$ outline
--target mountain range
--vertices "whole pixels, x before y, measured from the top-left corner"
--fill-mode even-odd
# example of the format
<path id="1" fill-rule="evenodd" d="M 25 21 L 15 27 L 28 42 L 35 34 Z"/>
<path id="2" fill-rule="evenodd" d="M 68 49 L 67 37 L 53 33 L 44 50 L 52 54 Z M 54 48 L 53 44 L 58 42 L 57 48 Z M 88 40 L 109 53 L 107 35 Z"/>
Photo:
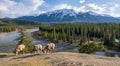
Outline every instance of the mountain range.
<path id="1" fill-rule="evenodd" d="M 90 11 L 88 12 L 75 12 L 74 10 L 70 9 L 60 9 L 62 10 L 57 10 L 44 13 L 37 16 L 24 16 L 16 18 L 14 19 L 21 20 L 35 21 L 42 22 L 61 22 L 59 23 L 68 22 L 90 22 L 97 23 L 112 22 L 119 23 L 120 22 L 120 18 L 113 17 L 109 15 L 103 14 L 98 14 Z"/>

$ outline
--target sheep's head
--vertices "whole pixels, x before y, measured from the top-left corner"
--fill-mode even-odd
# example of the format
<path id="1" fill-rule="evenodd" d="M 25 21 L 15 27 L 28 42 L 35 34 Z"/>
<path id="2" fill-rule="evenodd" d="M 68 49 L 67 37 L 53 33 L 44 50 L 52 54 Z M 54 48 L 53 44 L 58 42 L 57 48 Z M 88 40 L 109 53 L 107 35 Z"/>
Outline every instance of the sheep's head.
<path id="1" fill-rule="evenodd" d="M 15 53 L 17 56 L 20 51 L 19 49 L 15 49 Z"/>
<path id="2" fill-rule="evenodd" d="M 41 52 L 46 53 L 46 50 L 44 49 L 41 50 L 43 51 Z"/>

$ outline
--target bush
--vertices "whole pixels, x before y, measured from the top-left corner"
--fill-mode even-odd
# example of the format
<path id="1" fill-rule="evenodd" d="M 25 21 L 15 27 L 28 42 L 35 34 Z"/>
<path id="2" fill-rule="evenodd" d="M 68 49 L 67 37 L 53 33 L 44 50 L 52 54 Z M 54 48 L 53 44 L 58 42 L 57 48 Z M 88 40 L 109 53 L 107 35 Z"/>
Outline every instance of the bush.
<path id="1" fill-rule="evenodd" d="M 22 31 L 21 36 L 19 39 L 18 45 L 23 44 L 26 46 L 25 50 L 24 51 L 25 53 L 29 53 L 32 49 L 34 45 L 32 44 L 33 40 L 30 34 L 28 33 L 23 33 Z"/>
<path id="2" fill-rule="evenodd" d="M 106 49 L 103 44 L 99 44 L 96 42 L 92 42 L 90 43 L 86 42 L 85 44 L 85 42 L 81 44 L 78 50 L 79 50 L 80 53 L 94 53 L 98 51 L 105 51 Z"/>

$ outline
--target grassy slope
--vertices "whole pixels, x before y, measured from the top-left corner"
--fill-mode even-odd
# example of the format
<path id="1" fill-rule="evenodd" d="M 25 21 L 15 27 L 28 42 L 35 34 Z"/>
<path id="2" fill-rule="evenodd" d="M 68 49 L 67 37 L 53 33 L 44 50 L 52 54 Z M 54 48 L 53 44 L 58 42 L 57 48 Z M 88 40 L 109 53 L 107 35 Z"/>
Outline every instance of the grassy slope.
<path id="1" fill-rule="evenodd" d="M 2 58 L 0 58 L 1 62 L 0 60 L 0 66 L 8 66 L 12 65 L 13 66 L 22 66 L 20 65 L 25 66 L 60 66 L 58 65 L 63 66 L 84 66 L 82 65 L 86 66 L 87 65 L 92 66 L 96 65 L 94 66 L 120 66 L 120 58 L 105 57 L 101 57 L 93 55 L 82 54 L 78 53 L 74 53 L 62 52 L 58 52 L 60 53 L 48 54 L 32 54 L 32 55 L 30 54 L 18 56 L 7 57 L 7 54 L 6 57 Z M 8 56 L 10 56 L 9 54 Z"/>

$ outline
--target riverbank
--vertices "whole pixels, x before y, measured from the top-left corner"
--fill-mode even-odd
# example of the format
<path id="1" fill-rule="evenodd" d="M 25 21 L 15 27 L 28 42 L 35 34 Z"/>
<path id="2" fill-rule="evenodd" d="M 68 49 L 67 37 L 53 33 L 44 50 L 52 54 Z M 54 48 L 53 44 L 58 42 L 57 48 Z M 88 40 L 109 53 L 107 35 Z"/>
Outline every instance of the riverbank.
<path id="1" fill-rule="evenodd" d="M 11 57 L 7 57 L 1 58 L 0 59 L 1 60 L 3 61 L 0 61 L 0 66 L 11 66 L 9 65 L 14 66 L 120 66 L 120 58 L 104 57 L 103 57 L 92 55 L 78 53 L 58 52 L 57 53 L 49 54 L 31 54 L 33 55 L 29 54 L 18 56 L 13 56 L 7 55 Z"/>
<path id="2" fill-rule="evenodd" d="M 65 52 L 70 51 L 71 52 L 72 51 L 77 52 L 77 45 L 68 43 L 66 42 L 59 42 L 54 44 L 56 45 L 55 50 L 57 52 L 63 52 L 64 51 Z M 46 39 L 45 39 L 42 37 L 37 35 L 37 31 L 33 32 L 31 32 L 31 36 L 33 37 L 34 41 L 33 43 L 36 44 L 42 44 L 44 48 L 48 43 L 52 42 L 50 40 Z"/>

